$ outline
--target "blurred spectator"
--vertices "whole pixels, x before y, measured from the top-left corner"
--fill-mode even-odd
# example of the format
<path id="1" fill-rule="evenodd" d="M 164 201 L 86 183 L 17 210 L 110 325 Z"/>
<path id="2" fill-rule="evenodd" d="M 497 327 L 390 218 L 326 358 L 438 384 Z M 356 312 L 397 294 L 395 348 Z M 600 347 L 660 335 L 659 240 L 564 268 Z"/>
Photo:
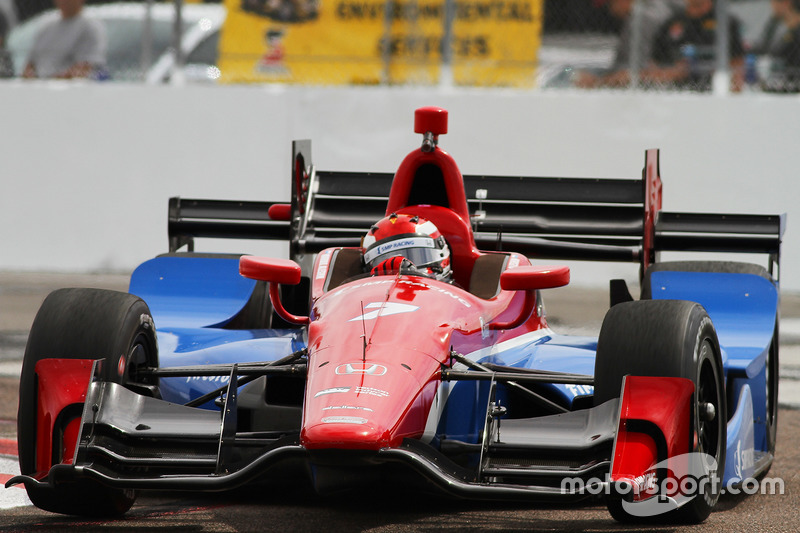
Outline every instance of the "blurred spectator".
<path id="1" fill-rule="evenodd" d="M 53 2 L 52 0 L 14 0 L 16 11 L 19 21 L 23 21 L 32 16 L 38 13 L 46 10 L 52 8 Z"/>
<path id="2" fill-rule="evenodd" d="M 675 15 L 665 22 L 657 33 L 653 46 L 653 65 L 642 73 L 642 82 L 657 86 L 673 86 L 698 90 L 710 90 L 713 75 L 716 68 L 716 35 L 717 25 L 713 0 L 685 0 L 685 9 Z M 741 24 L 735 16 L 729 14 L 728 43 L 732 77 L 732 90 L 740 90 L 743 82 L 744 51 L 741 36 Z"/>
<path id="3" fill-rule="evenodd" d="M 785 30 L 783 23 L 780 18 L 775 14 L 774 9 L 772 15 L 770 16 L 756 40 L 749 46 L 748 51 L 756 55 L 767 54 L 776 40 L 780 38 Z"/>
<path id="4" fill-rule="evenodd" d="M 617 21 L 608 15 L 607 11 L 600 8 L 606 0 L 544 0 L 544 32 L 550 34 L 564 32 L 572 33 L 576 32 L 581 33 L 587 32 L 608 33 L 616 30 Z"/>
<path id="5" fill-rule="evenodd" d="M 632 48 L 634 44 L 634 4 L 638 1 L 642 3 L 638 30 L 640 34 L 639 46 L 637 58 L 637 68 L 641 72 L 643 68 L 650 64 L 651 58 L 653 38 L 661 25 L 673 12 L 669 1 L 661 0 L 646 2 L 639 0 L 608 0 L 607 6 L 609 13 L 621 23 L 620 38 L 618 42 L 614 61 L 610 68 L 603 72 L 580 71 L 575 81 L 576 86 L 585 88 L 602 87 L 621 87 L 629 85 L 631 62 L 634 56 Z"/>
<path id="6" fill-rule="evenodd" d="M 26 78 L 86 78 L 105 68 L 107 42 L 105 30 L 100 22 L 82 16 L 84 0 L 55 0 L 54 3 L 61 13 L 61 17 L 53 22 L 43 26 L 37 34 L 22 75 Z"/>
<path id="7" fill-rule="evenodd" d="M 800 0 L 771 0 L 773 18 L 779 21 L 783 27 L 784 31 L 763 45 L 762 52 L 766 53 L 767 66 L 762 85 L 765 90 L 781 92 L 800 92 Z"/>
<path id="8" fill-rule="evenodd" d="M 5 45 L 9 29 L 9 24 L 3 11 L 0 9 L 0 78 L 5 78 L 12 77 L 14 74 L 13 62 L 10 54 L 6 48 Z"/>

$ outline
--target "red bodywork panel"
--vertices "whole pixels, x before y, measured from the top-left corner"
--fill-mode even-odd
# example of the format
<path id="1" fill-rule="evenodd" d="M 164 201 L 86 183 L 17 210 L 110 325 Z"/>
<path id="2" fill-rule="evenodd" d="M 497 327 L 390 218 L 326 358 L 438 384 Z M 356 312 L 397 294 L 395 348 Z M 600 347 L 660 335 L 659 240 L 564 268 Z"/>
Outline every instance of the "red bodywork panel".
<path id="1" fill-rule="evenodd" d="M 653 468 L 659 462 L 668 459 L 674 461 L 692 451 L 692 400 L 694 385 L 691 380 L 682 378 L 627 376 L 624 381 L 619 424 L 612 460 L 611 481 L 627 481 L 633 484 L 635 500 L 645 499 L 656 494 L 655 479 Z M 675 471 L 686 471 L 681 465 L 670 464 L 669 469 Z"/>
<path id="2" fill-rule="evenodd" d="M 263 281 L 271 281 L 280 284 L 288 284 L 293 285 L 299 283 L 301 279 L 302 272 L 299 266 L 291 260 L 286 259 L 270 258 L 267 262 L 262 258 L 251 256 L 241 256 L 239 263 L 239 271 L 242 276 Z"/>
<path id="3" fill-rule="evenodd" d="M 71 405 L 84 403 L 86 391 L 91 380 L 93 360 L 85 359 L 43 359 L 36 363 L 35 370 L 38 380 L 36 443 L 36 471 L 47 472 L 52 465 L 56 421 L 63 410 Z M 76 431 L 79 424 L 64 419 L 66 427 L 58 430 L 64 432 L 64 436 L 58 438 L 63 441 L 64 462 L 71 462 L 78 436 Z"/>
<path id="4" fill-rule="evenodd" d="M 401 163 L 394 176 L 386 211 L 387 216 L 393 212 L 398 212 L 409 205 L 409 196 L 417 176 L 417 172 L 423 165 L 430 164 L 440 169 L 449 205 L 442 207 L 447 207 L 464 220 L 469 220 L 469 216 L 462 175 L 452 155 L 437 147 L 431 152 L 424 152 L 418 149 L 409 153 Z"/>
<path id="5" fill-rule="evenodd" d="M 413 150 L 402 162 L 393 179 L 386 215 L 393 213 L 415 214 L 434 223 L 450 246 L 454 285 L 419 276 L 377 276 L 353 281 L 323 292 L 334 253 L 332 249 L 321 251 L 312 270 L 312 311 L 308 334 L 309 365 L 301 441 L 306 448 L 375 449 L 398 446 L 404 438 L 422 436 L 440 381 L 441 366 L 449 363 L 451 348 L 465 354 L 546 326 L 544 319 L 531 312 L 535 303 L 534 291 L 501 290 L 497 296 L 484 301 L 460 287 L 468 287 L 476 259 L 484 254 L 475 246 L 462 176 L 453 158 L 437 146 L 430 151 Z M 437 135 L 447 132 L 447 114 L 438 108 L 423 108 L 415 115 L 415 129 Z M 526 257 L 510 253 L 507 269 L 531 264 Z M 426 200 L 426 192 L 437 191 Z M 502 329 L 491 327 L 501 323 Z"/>
<path id="6" fill-rule="evenodd" d="M 474 261 L 480 253 L 475 244 L 470 224 L 470 218 L 462 175 L 453 157 L 437 146 L 433 151 L 427 152 L 417 149 L 409 153 L 400 165 L 394 176 L 386 211 L 387 216 L 393 213 L 404 213 L 418 215 L 434 223 L 441 233 L 445 235 L 451 251 L 452 266 L 456 282 L 464 286 L 468 285 Z M 415 190 L 439 187 L 443 187 L 446 198 L 445 205 L 432 205 L 434 200 L 422 201 L 411 193 Z M 436 167 L 441 173 L 441 183 L 424 183 L 426 175 L 417 173 L 424 166 Z"/>
<path id="7" fill-rule="evenodd" d="M 456 286 L 424 277 L 403 275 L 367 277 L 350 282 L 323 293 L 326 268 L 333 252 L 326 250 L 319 254 L 314 270 L 312 319 L 308 333 L 309 365 L 301 441 L 306 448 L 373 449 L 398 446 L 406 436 L 419 438 L 422 434 L 440 381 L 441 366 L 449 363 L 451 347 L 463 354 L 546 326 L 544 319 L 534 314 L 514 331 L 495 331 L 490 325 L 497 321 L 511 321 L 526 311 L 526 291 L 503 291 L 491 300 L 483 300 Z M 529 264 L 525 257 L 514 254 L 508 264 Z"/>

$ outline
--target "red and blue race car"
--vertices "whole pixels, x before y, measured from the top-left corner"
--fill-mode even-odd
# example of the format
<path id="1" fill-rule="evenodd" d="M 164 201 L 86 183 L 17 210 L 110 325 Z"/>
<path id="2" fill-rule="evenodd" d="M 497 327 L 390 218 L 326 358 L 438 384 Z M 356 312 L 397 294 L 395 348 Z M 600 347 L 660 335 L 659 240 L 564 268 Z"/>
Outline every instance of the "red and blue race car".
<path id="1" fill-rule="evenodd" d="M 663 212 L 657 150 L 648 151 L 640 179 L 584 179 L 462 175 L 452 156 L 438 146 L 439 136 L 447 132 L 447 111 L 429 106 L 415 112 L 415 131 L 423 135 L 422 145 L 411 151 L 394 174 L 319 171 L 312 163 L 310 141 L 294 142 L 291 203 L 244 202 L 171 198 L 169 208 L 170 252 L 143 263 L 133 272 L 128 293 L 89 289 L 61 289 L 47 296 L 32 326 L 21 373 L 18 431 L 20 473 L 6 485 L 24 484 L 34 505 L 53 512 L 81 515 L 117 515 L 129 510 L 138 490 L 227 490 L 274 476 L 307 476 L 321 494 L 361 487 L 389 478 L 463 498 L 544 501 L 602 498 L 617 520 L 704 521 L 724 489 L 765 474 L 773 461 L 776 440 L 778 371 L 778 271 L 785 216 Z M 541 292 L 568 284 L 570 269 L 552 261 L 572 259 L 639 262 L 642 294 L 635 300 L 623 280 L 611 280 L 609 308 L 598 337 L 561 336 L 547 325 Z M 195 252 L 195 237 L 278 239 L 288 241 L 290 259 Z M 754 253 L 766 258 L 765 266 L 729 261 L 659 261 L 663 251 Z"/>

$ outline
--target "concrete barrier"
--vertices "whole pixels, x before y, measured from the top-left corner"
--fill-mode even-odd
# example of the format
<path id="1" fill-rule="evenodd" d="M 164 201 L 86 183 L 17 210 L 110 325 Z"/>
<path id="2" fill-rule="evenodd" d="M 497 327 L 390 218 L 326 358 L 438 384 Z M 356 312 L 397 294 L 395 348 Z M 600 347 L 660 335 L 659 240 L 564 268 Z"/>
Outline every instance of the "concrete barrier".
<path id="1" fill-rule="evenodd" d="M 800 210 L 796 155 L 800 131 L 800 97 L 756 94 L 719 97 L 701 94 L 562 91 L 523 92 L 508 90 L 413 88 L 331 88 L 264 86 L 209 87 L 203 86 L 165 87 L 15 80 L 0 83 L 0 144 L 3 156 L 0 165 L 0 270 L 93 271 L 130 271 L 141 261 L 167 250 L 167 199 L 172 196 L 237 199 L 289 199 L 290 140 L 312 138 L 316 167 L 329 170 L 394 171 L 406 153 L 421 142 L 413 131 L 413 109 L 425 105 L 438 105 L 450 110 L 450 131 L 439 143 L 456 158 L 463 173 L 569 176 L 574 177 L 638 177 L 647 148 L 661 148 L 665 210 L 790 214 L 780 273 L 784 289 L 800 290 Z M 610 275 L 636 280 L 636 265 L 604 265 L 598 268 L 575 267 L 573 284 L 602 285 Z M 200 241 L 199 248 L 286 255 L 286 245 L 243 242 Z"/>

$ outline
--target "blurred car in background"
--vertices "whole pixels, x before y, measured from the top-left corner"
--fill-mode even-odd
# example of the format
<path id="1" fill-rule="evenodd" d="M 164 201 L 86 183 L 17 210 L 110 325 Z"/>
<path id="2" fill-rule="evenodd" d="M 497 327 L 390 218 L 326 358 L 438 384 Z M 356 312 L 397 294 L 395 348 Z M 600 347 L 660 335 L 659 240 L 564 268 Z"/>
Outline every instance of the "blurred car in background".
<path id="1" fill-rule="evenodd" d="M 173 45 L 175 26 L 175 6 L 171 4 L 152 4 L 128 2 L 85 6 L 84 16 L 102 21 L 106 29 L 108 40 L 107 69 L 109 78 L 113 81 L 142 81 L 150 83 L 162 83 L 176 79 Z M 181 78 L 191 82 L 214 82 L 221 76 L 217 64 L 220 30 L 226 16 L 226 9 L 221 5 L 209 4 L 187 4 L 182 6 L 182 30 L 181 47 L 183 55 L 183 66 L 178 73 Z M 13 28 L 8 37 L 7 47 L 12 57 L 15 71 L 18 76 L 23 69 L 38 30 L 48 21 L 56 19 L 59 15 L 58 10 L 48 10 L 29 19 Z"/>

